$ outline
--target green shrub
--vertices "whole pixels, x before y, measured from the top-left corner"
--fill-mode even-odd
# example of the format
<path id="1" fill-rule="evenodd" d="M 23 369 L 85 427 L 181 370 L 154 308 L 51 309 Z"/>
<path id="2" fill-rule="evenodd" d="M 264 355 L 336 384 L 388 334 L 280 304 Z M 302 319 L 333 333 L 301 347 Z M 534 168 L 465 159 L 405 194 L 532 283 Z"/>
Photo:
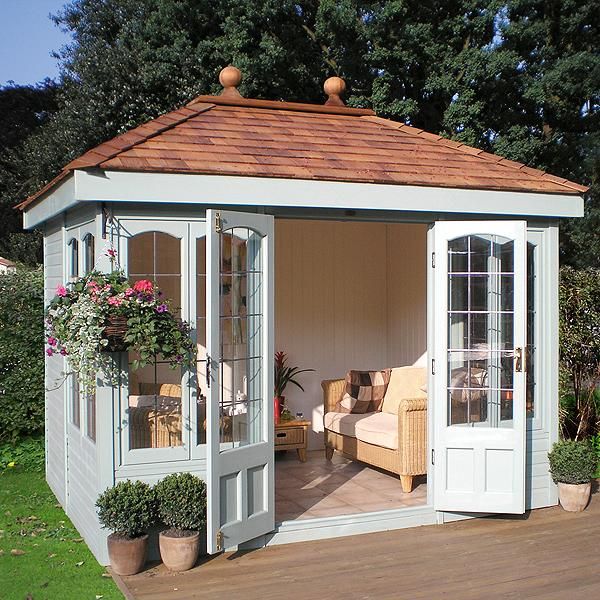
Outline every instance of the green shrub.
<path id="1" fill-rule="evenodd" d="M 167 476 L 156 484 L 155 490 L 158 506 L 158 514 L 160 521 L 170 528 L 183 531 L 188 530 L 199 530 L 204 527 L 206 520 L 206 485 L 203 480 L 189 473 L 180 473 Z"/>
<path id="2" fill-rule="evenodd" d="M 561 399 L 560 424 L 563 438 L 580 440 L 597 433 L 597 424 L 600 413 L 600 399 L 596 391 L 600 384 L 600 269 L 576 270 L 570 267 L 563 267 L 560 272 L 559 305 L 560 363 Z"/>
<path id="3" fill-rule="evenodd" d="M 0 445 L 0 472 L 6 469 L 13 468 L 27 472 L 43 472 L 45 467 L 45 458 L 44 437 L 36 437 L 34 438 L 27 438 L 16 443 L 5 443 Z"/>
<path id="4" fill-rule="evenodd" d="M 100 522 L 103 527 L 128 538 L 142 537 L 156 522 L 156 501 L 153 489 L 146 483 L 139 481 L 132 482 L 128 480 L 117 483 L 114 487 L 108 488 L 99 496 L 96 505 Z"/>
<path id="5" fill-rule="evenodd" d="M 15 443 L 20 437 L 34 435 L 44 432 L 44 355 L 43 274 L 41 269 L 31 270 L 19 269 L 15 272 L 0 275 L 0 442 L 8 441 Z"/>
<path id="6" fill-rule="evenodd" d="M 548 455 L 550 463 L 550 472 L 555 483 L 562 483 L 577 484 L 589 482 L 595 475 L 598 463 L 598 457 L 592 445 L 587 441 L 580 441 L 566 440 L 555 443 L 551 451 Z"/>
<path id="7" fill-rule="evenodd" d="M 598 464 L 594 478 L 600 478 L 600 434 L 590 437 L 589 441 L 595 452 L 598 460 Z"/>

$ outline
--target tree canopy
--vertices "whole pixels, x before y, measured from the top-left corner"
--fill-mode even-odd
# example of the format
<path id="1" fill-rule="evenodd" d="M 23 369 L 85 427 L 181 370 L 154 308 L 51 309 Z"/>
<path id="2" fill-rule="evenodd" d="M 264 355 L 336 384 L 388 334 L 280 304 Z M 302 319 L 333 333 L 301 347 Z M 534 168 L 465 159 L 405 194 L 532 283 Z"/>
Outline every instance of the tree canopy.
<path id="1" fill-rule="evenodd" d="M 595 231 L 600 219 L 600 198 L 598 193 L 600 74 L 599 38 L 600 8 L 596 0 L 510 0 L 506 2 L 467 0 L 73 0 L 54 18 L 57 25 L 72 33 L 72 42 L 57 53 L 62 72 L 56 96 L 57 109 L 31 132 L 23 133 L 17 150 L 0 172 L 3 212 L 57 173 L 61 166 L 97 143 L 187 101 L 201 93 L 219 93 L 218 71 L 233 62 L 245 75 L 240 91 L 248 97 L 315 102 L 323 101 L 322 83 L 329 74 L 346 78 L 348 105 L 372 107 L 381 116 L 399 120 L 593 186 L 587 198 L 587 219 L 570 222 L 563 229 L 563 261 L 579 266 L 600 264 L 600 241 Z M 4 185 L 6 168 L 17 175 L 11 186 Z M 14 114 L 16 128 L 21 117 Z"/>

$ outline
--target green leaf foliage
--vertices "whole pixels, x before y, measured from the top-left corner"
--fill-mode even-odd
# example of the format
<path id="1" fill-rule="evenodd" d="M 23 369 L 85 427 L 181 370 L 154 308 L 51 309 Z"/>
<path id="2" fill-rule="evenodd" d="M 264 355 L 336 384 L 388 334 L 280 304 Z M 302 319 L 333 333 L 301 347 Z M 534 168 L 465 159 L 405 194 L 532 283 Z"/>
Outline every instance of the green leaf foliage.
<path id="1" fill-rule="evenodd" d="M 32 270 L 19 267 L 16 271 L 0 275 L 0 442 L 7 441 L 14 442 L 21 437 L 35 435 L 44 431 L 44 389 L 43 274 L 41 269 Z"/>
<path id="2" fill-rule="evenodd" d="M 186 102 L 201 93 L 219 93 L 218 71 L 228 63 L 235 63 L 245 75 L 239 90 L 247 97 L 313 102 L 323 102 L 322 82 L 331 74 L 347 79 L 347 104 L 374 108 L 379 114 L 473 145 L 580 182 L 594 185 L 586 200 L 586 219 L 568 222 L 562 240 L 563 259 L 567 264 L 600 266 L 600 241 L 595 233 L 600 220 L 600 197 L 598 193 L 600 77 L 599 33 L 600 5 L 594 0 L 511 0 L 507 3 L 485 0 L 194 0 L 72 0 L 55 18 L 56 24 L 72 34 L 72 42 L 56 54 L 62 69 L 55 109 L 41 125 L 25 134 L 9 170 L 15 175 L 4 200 L 6 208 L 49 180 L 63 165 L 97 143 Z"/>
<path id="3" fill-rule="evenodd" d="M 582 270 L 576 270 L 571 267 L 562 267 L 560 274 L 559 301 L 560 362 L 562 371 L 563 395 L 561 422 L 563 437 L 580 439 L 596 433 L 600 405 L 595 392 L 600 382 L 600 270 L 590 268 Z"/>
<path id="4" fill-rule="evenodd" d="M 156 522 L 156 498 L 153 489 L 146 483 L 139 481 L 134 482 L 127 480 L 118 483 L 114 486 L 105 490 L 98 498 L 97 503 L 99 521 L 103 527 L 125 537 L 132 538 L 144 535 Z"/>
<path id="5" fill-rule="evenodd" d="M 154 488 L 158 505 L 158 514 L 160 521 L 172 529 L 183 531 L 197 531 L 204 528 L 206 521 L 206 485 L 203 480 L 188 472 L 171 474 L 159 481 Z"/>
<path id="6" fill-rule="evenodd" d="M 598 463 L 598 457 L 592 445 L 587 441 L 578 441 L 568 440 L 555 443 L 551 451 L 548 455 L 550 466 L 550 472 L 555 483 L 581 484 L 589 482 L 595 475 Z"/>
<path id="7" fill-rule="evenodd" d="M 6 442 L 0 445 L 0 472 L 11 469 L 15 469 L 24 472 L 44 472 L 45 462 L 45 454 L 44 439 L 41 435 L 37 437 L 26 438 L 13 443 Z"/>

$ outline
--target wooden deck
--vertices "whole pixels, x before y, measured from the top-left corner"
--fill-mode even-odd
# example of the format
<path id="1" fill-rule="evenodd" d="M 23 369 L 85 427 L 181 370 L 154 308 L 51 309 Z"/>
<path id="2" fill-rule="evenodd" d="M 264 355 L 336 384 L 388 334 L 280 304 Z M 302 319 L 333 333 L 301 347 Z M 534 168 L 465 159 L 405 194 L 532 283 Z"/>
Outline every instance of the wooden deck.
<path id="1" fill-rule="evenodd" d="M 139 600 L 197 599 L 226 600 L 268 600 L 273 599 L 314 600 L 458 599 L 462 600 L 499 598 L 522 599 L 586 599 L 600 597 L 600 568 L 598 558 L 600 531 L 600 495 L 596 494 L 587 510 L 579 514 L 568 513 L 557 507 L 534 511 L 521 518 L 489 518 L 322 541 L 281 545 L 248 552 L 223 554 L 201 564 L 189 572 L 177 575 L 169 574 L 162 565 L 135 576 L 118 580 L 127 597 Z"/>

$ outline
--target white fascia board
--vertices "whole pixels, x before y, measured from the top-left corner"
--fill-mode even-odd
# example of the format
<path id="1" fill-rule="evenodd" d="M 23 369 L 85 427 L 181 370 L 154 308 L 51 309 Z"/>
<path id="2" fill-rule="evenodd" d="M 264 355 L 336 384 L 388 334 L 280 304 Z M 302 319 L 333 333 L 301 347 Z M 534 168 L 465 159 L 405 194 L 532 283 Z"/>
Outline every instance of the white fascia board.
<path id="1" fill-rule="evenodd" d="M 24 229 L 32 229 L 44 222 L 54 217 L 78 203 L 75 197 L 75 177 L 70 175 L 58 184 L 45 198 L 37 201 L 29 207 L 26 208 L 23 214 L 23 225 Z"/>
<path id="2" fill-rule="evenodd" d="M 95 172 L 75 171 L 77 200 L 144 202 L 149 203 L 188 203 L 229 206 L 268 206 L 279 207 L 432 212 L 439 213 L 461 213 L 553 217 L 583 217 L 583 200 L 581 196 L 426 187 L 402 185 L 378 184 L 235 176 L 119 172 L 115 171 Z"/>

